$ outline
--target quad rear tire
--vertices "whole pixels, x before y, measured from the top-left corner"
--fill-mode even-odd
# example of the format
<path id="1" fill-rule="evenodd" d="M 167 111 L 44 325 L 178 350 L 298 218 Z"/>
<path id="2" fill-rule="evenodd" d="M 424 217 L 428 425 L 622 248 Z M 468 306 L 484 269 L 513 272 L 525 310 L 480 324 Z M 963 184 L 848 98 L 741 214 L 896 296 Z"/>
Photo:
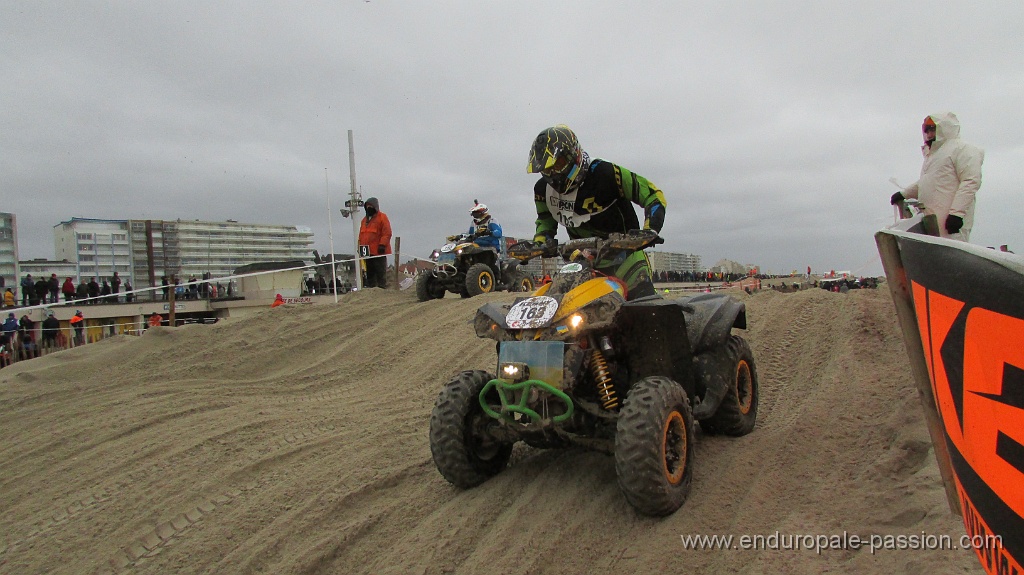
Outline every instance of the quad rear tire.
<path id="1" fill-rule="evenodd" d="M 432 299 L 439 299 L 444 297 L 445 293 L 444 287 L 440 285 L 439 281 L 430 272 L 421 271 L 416 280 L 416 293 L 418 301 L 423 302 Z"/>
<path id="2" fill-rule="evenodd" d="M 532 292 L 534 289 L 534 285 L 532 280 L 528 274 L 522 272 L 518 272 L 511 286 L 509 291 L 516 292 Z"/>
<path id="3" fill-rule="evenodd" d="M 493 271 L 490 266 L 484 263 L 477 263 L 469 267 L 466 273 L 466 290 L 470 297 L 493 291 L 495 287 L 495 276 Z"/>
<path id="4" fill-rule="evenodd" d="M 732 378 L 728 391 L 714 415 L 701 423 L 702 427 L 712 433 L 718 432 L 732 436 L 741 436 L 750 433 L 755 427 L 759 396 L 757 375 L 751 350 L 748 343 L 740 336 L 732 335 L 726 343 L 726 348 L 732 370 Z"/>
<path id="5" fill-rule="evenodd" d="M 629 390 L 618 419 L 615 443 L 615 465 L 619 486 L 628 502 L 640 513 L 653 516 L 664 516 L 673 513 L 685 502 L 691 487 L 694 452 L 694 422 L 686 392 L 678 383 L 666 377 L 648 377 L 639 381 Z"/>
<path id="6" fill-rule="evenodd" d="M 497 441 L 487 433 L 487 429 L 498 423 L 485 414 L 481 407 L 478 396 L 485 384 L 493 378 L 491 374 L 478 370 L 461 372 L 446 385 L 439 394 L 431 415 L 429 438 L 434 463 L 443 477 L 451 483 L 462 488 L 469 488 L 480 484 L 503 470 L 507 465 L 513 447 L 512 443 Z"/>

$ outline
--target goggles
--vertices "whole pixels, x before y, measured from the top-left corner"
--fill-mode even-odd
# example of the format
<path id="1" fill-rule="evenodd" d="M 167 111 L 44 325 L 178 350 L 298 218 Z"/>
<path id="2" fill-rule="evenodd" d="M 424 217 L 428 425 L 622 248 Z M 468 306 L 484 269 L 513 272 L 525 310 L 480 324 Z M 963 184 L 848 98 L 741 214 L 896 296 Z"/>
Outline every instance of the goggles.
<path id="1" fill-rule="evenodd" d="M 567 169 L 569 164 L 569 159 L 564 155 L 559 155 L 552 166 L 541 170 L 541 174 L 546 177 L 550 177 L 555 175 L 564 173 Z"/>

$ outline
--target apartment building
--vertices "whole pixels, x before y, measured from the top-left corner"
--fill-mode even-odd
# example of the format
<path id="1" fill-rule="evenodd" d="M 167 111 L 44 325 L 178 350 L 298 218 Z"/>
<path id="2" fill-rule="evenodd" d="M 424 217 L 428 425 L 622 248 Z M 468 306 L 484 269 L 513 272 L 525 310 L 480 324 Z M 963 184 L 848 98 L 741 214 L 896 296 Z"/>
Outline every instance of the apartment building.
<path id="1" fill-rule="evenodd" d="M 0 212 L 0 279 L 0 283 L 3 287 L 0 291 L 0 297 L 5 289 L 9 286 L 20 298 L 20 293 L 17 287 L 19 283 L 20 273 L 18 258 L 17 233 L 16 216 L 11 213 Z"/>
<path id="2" fill-rule="evenodd" d="M 76 263 L 76 277 L 88 281 L 94 277 L 98 283 L 104 278 L 110 278 L 116 270 L 122 279 L 127 279 L 130 273 L 132 256 L 128 234 L 128 220 L 119 220 L 80 218 L 74 218 L 54 226 L 55 261 L 65 260 Z"/>
<path id="3" fill-rule="evenodd" d="M 130 279 L 135 289 L 160 286 L 162 276 L 177 275 L 181 279 L 230 276 L 241 265 L 264 262 L 312 259 L 313 231 L 308 227 L 267 224 L 250 224 L 229 220 L 222 222 L 194 220 L 106 220 L 83 218 L 73 218 L 54 227 L 56 259 L 66 259 L 78 262 L 80 277 L 108 277 L 116 270 L 122 279 Z"/>
<path id="4" fill-rule="evenodd" d="M 663 271 L 683 273 L 687 272 L 696 273 L 703 271 L 700 256 L 692 254 L 658 251 L 648 251 L 647 253 L 651 266 L 653 272 L 658 273 Z"/>

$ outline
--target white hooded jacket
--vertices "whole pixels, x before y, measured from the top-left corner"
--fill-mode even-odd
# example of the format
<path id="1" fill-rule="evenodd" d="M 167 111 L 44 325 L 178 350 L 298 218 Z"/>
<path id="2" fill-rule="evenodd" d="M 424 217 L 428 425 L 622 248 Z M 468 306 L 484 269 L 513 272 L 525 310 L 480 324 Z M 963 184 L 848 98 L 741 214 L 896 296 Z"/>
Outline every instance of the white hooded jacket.
<path id="1" fill-rule="evenodd" d="M 981 184 L 981 170 L 984 157 L 984 150 L 959 139 L 960 126 L 957 117 L 951 111 L 930 115 L 936 126 L 936 137 L 931 146 L 923 145 L 924 161 L 919 180 L 905 189 L 902 193 L 906 198 L 917 198 L 925 205 L 925 213 L 936 215 L 941 236 L 968 241 L 973 224 L 976 194 Z M 959 233 L 950 235 L 945 229 L 945 221 L 950 214 L 963 218 L 964 223 Z"/>

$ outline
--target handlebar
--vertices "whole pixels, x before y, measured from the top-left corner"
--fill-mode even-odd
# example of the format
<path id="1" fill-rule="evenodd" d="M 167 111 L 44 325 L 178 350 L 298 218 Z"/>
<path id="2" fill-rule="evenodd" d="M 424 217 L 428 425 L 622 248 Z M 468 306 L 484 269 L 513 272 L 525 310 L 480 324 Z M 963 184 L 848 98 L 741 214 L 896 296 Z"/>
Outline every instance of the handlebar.
<path id="1" fill-rule="evenodd" d="M 584 238 L 572 240 L 560 245 L 553 239 L 544 244 L 538 245 L 528 241 L 522 241 L 512 246 L 508 249 L 509 256 L 524 263 L 537 257 L 558 257 L 569 258 L 575 251 L 587 249 L 595 251 L 598 256 L 608 251 L 614 250 L 621 251 L 636 251 L 655 245 L 664 243 L 664 239 L 659 236 L 654 230 L 632 230 L 625 233 L 610 233 L 607 239 L 597 238 Z"/>

